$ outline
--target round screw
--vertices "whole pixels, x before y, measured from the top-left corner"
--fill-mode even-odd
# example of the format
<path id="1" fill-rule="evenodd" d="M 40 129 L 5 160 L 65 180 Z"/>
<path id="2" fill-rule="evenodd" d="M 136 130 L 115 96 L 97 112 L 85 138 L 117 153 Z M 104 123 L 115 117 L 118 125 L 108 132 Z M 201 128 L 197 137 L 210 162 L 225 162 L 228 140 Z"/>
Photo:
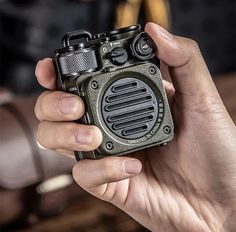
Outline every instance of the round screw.
<path id="1" fill-rule="evenodd" d="M 98 87 L 98 82 L 96 81 L 92 81 L 91 86 L 92 89 L 97 89 Z"/>
<path id="2" fill-rule="evenodd" d="M 106 147 L 108 150 L 112 150 L 113 148 L 113 143 L 112 142 L 108 142 L 106 143 Z"/>
<path id="3" fill-rule="evenodd" d="M 166 134 L 170 134 L 171 132 L 171 128 L 169 126 L 165 126 L 163 129 L 163 132 Z"/>
<path id="4" fill-rule="evenodd" d="M 149 69 L 149 73 L 152 75 L 155 75 L 157 72 L 155 67 L 151 66 Z"/>

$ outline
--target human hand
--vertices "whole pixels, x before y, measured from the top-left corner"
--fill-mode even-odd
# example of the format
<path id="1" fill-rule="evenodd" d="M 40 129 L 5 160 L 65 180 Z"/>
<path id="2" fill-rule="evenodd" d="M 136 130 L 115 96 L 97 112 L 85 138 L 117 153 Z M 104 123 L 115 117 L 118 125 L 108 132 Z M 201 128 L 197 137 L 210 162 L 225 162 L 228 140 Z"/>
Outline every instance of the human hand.
<path id="1" fill-rule="evenodd" d="M 144 226 L 153 231 L 220 231 L 224 230 L 231 231 L 235 228 L 233 218 L 236 214 L 236 129 L 221 100 L 196 43 L 188 39 L 171 35 L 162 28 L 150 22 L 145 29 L 157 45 L 158 49 L 157 55 L 160 60 L 168 66 L 171 79 L 173 84 L 164 82 L 169 99 L 175 126 L 175 139 L 165 147 L 157 147 L 134 153 L 131 157 L 109 157 L 99 160 L 82 160 L 73 167 L 73 175 L 76 182 L 88 192 L 103 200 L 110 202 L 120 208 Z M 80 125 L 70 121 L 80 118 L 84 113 L 84 106 L 82 100 L 77 96 L 71 94 L 55 91 L 55 73 L 51 59 L 46 59 L 37 64 L 36 75 L 40 84 L 51 90 L 42 94 L 36 103 L 35 110 L 36 115 L 41 122 L 38 129 L 38 141 L 46 148 L 73 155 L 73 150 L 81 150 L 86 151 L 96 149 L 102 141 L 102 135 L 97 127 L 85 125 Z"/>

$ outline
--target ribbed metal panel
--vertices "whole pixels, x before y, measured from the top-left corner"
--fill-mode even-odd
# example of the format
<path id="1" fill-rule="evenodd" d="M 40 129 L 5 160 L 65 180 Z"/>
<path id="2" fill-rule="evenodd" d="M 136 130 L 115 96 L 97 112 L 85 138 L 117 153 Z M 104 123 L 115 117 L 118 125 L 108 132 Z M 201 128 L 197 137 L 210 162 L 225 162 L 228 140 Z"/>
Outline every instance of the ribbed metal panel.
<path id="1" fill-rule="evenodd" d="M 144 82 L 138 79 L 132 78 L 122 78 L 111 85 L 106 92 L 104 96 L 102 108 L 103 116 L 106 124 L 109 128 L 114 133 L 120 137 L 127 139 L 134 139 L 142 137 L 150 131 L 156 122 L 158 109 L 156 96 L 148 85 Z"/>

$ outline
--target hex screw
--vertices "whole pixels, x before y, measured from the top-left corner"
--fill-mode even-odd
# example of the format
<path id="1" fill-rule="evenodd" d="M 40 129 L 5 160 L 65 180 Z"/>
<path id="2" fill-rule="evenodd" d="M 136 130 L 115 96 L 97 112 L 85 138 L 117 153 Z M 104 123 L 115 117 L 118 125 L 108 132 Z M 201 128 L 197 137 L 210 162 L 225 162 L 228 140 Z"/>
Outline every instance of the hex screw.
<path id="1" fill-rule="evenodd" d="M 171 128 L 169 126 L 165 126 L 163 129 L 163 132 L 166 134 L 170 134 L 171 132 Z"/>
<path id="2" fill-rule="evenodd" d="M 98 87 L 98 82 L 96 81 L 92 81 L 91 86 L 92 89 L 97 89 Z"/>
<path id="3" fill-rule="evenodd" d="M 107 150 L 112 150 L 113 148 L 113 143 L 109 141 L 109 142 L 106 143 L 106 146 Z"/>
<path id="4" fill-rule="evenodd" d="M 157 72 L 155 67 L 151 66 L 149 69 L 149 73 L 152 75 L 155 75 Z"/>

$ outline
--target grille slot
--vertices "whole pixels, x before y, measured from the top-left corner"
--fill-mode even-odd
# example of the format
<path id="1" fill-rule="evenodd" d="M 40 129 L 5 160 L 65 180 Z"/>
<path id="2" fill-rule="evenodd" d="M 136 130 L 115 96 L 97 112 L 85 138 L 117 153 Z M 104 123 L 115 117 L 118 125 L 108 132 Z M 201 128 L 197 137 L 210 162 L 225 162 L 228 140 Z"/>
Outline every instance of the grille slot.
<path id="1" fill-rule="evenodd" d="M 113 86 L 112 88 L 112 92 L 116 93 L 122 91 L 130 89 L 132 89 L 132 88 L 137 86 L 138 85 L 137 81 L 130 81 L 130 82 L 119 84 Z"/>
<path id="2" fill-rule="evenodd" d="M 114 111 L 118 109 L 125 108 L 131 106 L 138 105 L 136 104 L 141 104 L 147 102 L 149 102 L 152 98 L 152 96 L 150 95 L 146 96 L 139 98 L 141 97 L 132 100 L 120 102 L 121 103 L 107 105 L 105 108 L 105 110 L 109 112 Z"/>
<path id="3" fill-rule="evenodd" d="M 125 99 L 125 98 L 137 96 L 141 95 L 147 92 L 147 89 L 145 88 L 141 88 L 143 89 L 134 90 L 136 91 L 131 91 L 129 92 L 116 95 L 116 94 L 109 96 L 106 98 L 106 101 L 109 103 Z"/>
<path id="4" fill-rule="evenodd" d="M 145 114 L 152 113 L 154 111 L 154 107 L 153 106 L 149 106 L 151 107 L 148 107 L 134 111 L 125 112 L 125 113 L 112 116 L 107 117 L 107 121 L 111 123 L 114 122 L 116 122 L 123 119 L 127 119 L 138 116 Z"/>
<path id="5" fill-rule="evenodd" d="M 150 87 L 144 82 L 139 79 L 133 78 L 123 78 L 116 81 L 108 88 L 103 97 L 102 102 L 102 112 L 103 118 L 107 126 L 113 133 L 122 138 L 129 139 L 135 139 L 140 138 L 149 132 L 153 127 L 157 119 L 158 112 L 158 108 L 157 99 L 154 93 Z"/>
<path id="6" fill-rule="evenodd" d="M 148 126 L 146 125 L 142 125 L 144 126 L 135 127 L 137 128 L 127 129 L 123 130 L 122 133 L 123 136 L 128 136 L 136 134 L 143 132 L 147 132 L 148 130 Z"/>
<path id="7" fill-rule="evenodd" d="M 114 123 L 112 127 L 113 127 L 114 130 L 124 129 L 125 128 L 133 125 L 145 123 L 153 120 L 154 116 L 153 115 L 149 115 L 149 116 L 137 118 L 132 120 L 118 123 Z"/>

